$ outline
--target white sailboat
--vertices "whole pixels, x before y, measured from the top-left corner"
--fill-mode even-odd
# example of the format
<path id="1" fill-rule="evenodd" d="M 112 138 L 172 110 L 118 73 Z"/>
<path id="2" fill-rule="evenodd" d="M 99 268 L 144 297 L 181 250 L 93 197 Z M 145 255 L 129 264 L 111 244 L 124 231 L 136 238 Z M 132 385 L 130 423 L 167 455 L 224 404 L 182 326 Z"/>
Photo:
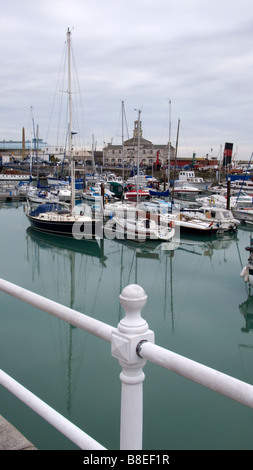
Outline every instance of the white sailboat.
<path id="1" fill-rule="evenodd" d="M 146 240 L 151 240 L 170 241 L 175 234 L 175 230 L 173 227 L 169 227 L 167 223 L 159 222 L 151 219 L 143 214 L 139 214 L 135 213 L 133 217 L 129 217 L 125 218 L 120 216 L 116 216 L 106 225 L 105 230 L 105 235 L 109 234 L 110 239 L 111 237 L 110 231 L 115 233 L 116 238 L 120 239 L 124 238 L 125 239 L 133 240 L 138 242 L 142 242 Z M 109 231 L 107 234 L 107 230 Z"/>
<path id="2" fill-rule="evenodd" d="M 71 79 L 71 59 L 70 55 L 71 49 L 71 33 L 68 28 L 67 35 L 68 61 L 68 96 L 69 114 L 68 141 L 71 170 L 71 201 L 69 209 L 63 208 L 62 205 L 54 204 L 44 204 L 40 205 L 33 210 L 28 207 L 27 216 L 32 226 L 36 229 L 44 232 L 53 233 L 60 235 L 68 235 L 78 239 L 91 239 L 100 237 L 102 233 L 102 219 L 99 214 L 95 217 L 90 210 L 87 215 L 84 212 L 76 213 L 75 208 L 75 164 L 73 156 L 73 135 L 75 134 L 72 129 L 72 102 Z"/>

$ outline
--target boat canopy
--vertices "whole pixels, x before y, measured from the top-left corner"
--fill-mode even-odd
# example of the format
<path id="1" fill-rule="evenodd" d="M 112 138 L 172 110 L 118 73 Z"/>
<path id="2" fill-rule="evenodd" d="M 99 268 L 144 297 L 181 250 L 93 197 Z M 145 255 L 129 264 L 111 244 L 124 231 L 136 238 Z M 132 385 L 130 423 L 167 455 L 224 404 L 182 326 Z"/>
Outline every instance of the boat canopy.
<path id="1" fill-rule="evenodd" d="M 149 194 L 152 196 L 165 197 L 169 197 L 169 190 L 165 191 L 161 192 L 163 191 L 157 191 L 149 190 Z"/>
<path id="2" fill-rule="evenodd" d="M 39 216 L 42 213 L 51 212 L 55 212 L 63 214 L 69 213 L 69 210 L 65 207 L 60 204 L 56 203 L 52 203 L 48 204 L 40 204 L 37 208 L 30 212 L 29 216 L 35 217 Z"/>

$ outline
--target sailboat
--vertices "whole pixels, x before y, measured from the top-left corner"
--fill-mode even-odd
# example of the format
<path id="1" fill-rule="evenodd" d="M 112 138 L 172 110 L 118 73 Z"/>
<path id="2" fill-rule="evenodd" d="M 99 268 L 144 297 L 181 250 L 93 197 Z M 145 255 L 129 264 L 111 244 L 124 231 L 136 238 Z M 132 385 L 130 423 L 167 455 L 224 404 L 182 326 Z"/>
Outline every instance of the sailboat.
<path id="1" fill-rule="evenodd" d="M 87 213 L 81 210 L 78 214 L 75 210 L 75 164 L 73 156 L 73 136 L 75 133 L 72 129 L 72 103 L 71 80 L 71 59 L 70 55 L 71 51 L 71 33 L 68 28 L 67 35 L 68 61 L 68 94 L 69 114 L 68 137 L 68 141 L 71 170 L 71 200 L 70 207 L 57 204 L 41 204 L 33 210 L 28 205 L 27 216 L 31 225 L 36 229 L 44 232 L 72 236 L 77 239 L 89 239 L 100 238 L 102 233 L 102 217 L 98 214 L 93 214 L 91 210 Z"/>

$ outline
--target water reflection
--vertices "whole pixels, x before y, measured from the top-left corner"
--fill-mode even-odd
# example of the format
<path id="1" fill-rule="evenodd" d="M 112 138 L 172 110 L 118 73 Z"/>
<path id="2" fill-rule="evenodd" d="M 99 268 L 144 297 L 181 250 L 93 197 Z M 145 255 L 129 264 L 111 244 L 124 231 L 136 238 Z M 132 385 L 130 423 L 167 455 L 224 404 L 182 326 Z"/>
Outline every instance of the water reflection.
<path id="1" fill-rule="evenodd" d="M 45 270 L 41 268 L 41 253 L 46 249 L 49 255 L 48 264 L 59 265 L 57 276 L 60 282 L 65 283 L 65 292 L 67 288 L 65 282 L 69 282 L 71 293 L 70 307 L 74 309 L 74 303 L 76 284 L 81 277 L 83 285 L 92 284 L 87 296 L 96 295 L 95 291 L 98 284 L 98 279 L 106 276 L 116 288 L 118 295 L 127 284 L 132 283 L 142 284 L 144 276 L 149 273 L 150 283 L 154 272 L 153 264 L 156 260 L 160 264 L 157 272 L 165 291 L 164 297 L 171 295 L 171 310 L 173 310 L 173 270 L 172 259 L 177 253 L 177 260 L 179 254 L 187 254 L 212 259 L 214 252 L 223 250 L 225 260 L 225 254 L 232 244 L 238 241 L 236 234 L 228 234 L 221 237 L 212 238 L 181 235 L 180 239 L 175 242 L 162 242 L 158 240 L 148 240 L 138 243 L 132 240 L 121 240 L 116 238 L 112 240 L 103 239 L 95 240 L 76 240 L 72 238 L 42 233 L 30 227 L 27 230 L 27 258 L 35 271 L 45 277 Z M 75 263 L 87 263 L 87 259 L 97 259 L 102 270 L 87 268 L 85 276 L 80 269 L 76 275 Z M 54 273 L 54 290 L 57 286 L 56 272 Z M 63 258 L 69 259 L 69 265 L 64 264 Z M 140 263 L 144 258 L 148 262 L 144 265 Z M 63 279 L 63 271 L 66 271 L 65 276 L 68 280 Z M 60 288 L 59 286 L 59 297 L 61 297 Z M 187 262 L 191 259 L 187 256 Z"/>
<path id="2" fill-rule="evenodd" d="M 72 252 L 80 253 L 85 255 L 95 257 L 101 260 L 101 263 L 105 265 L 106 257 L 104 257 L 104 252 L 103 239 L 98 240 L 77 240 L 73 238 L 46 233 L 41 232 L 29 226 L 26 231 L 27 234 L 31 239 L 39 244 L 40 248 L 48 249 L 53 248 L 58 248 L 60 253 L 61 250 L 68 250 Z"/>
<path id="3" fill-rule="evenodd" d="M 252 329 L 253 331 L 253 295 L 250 294 L 247 299 L 247 300 L 240 304 L 239 306 L 239 310 L 242 315 L 243 315 L 245 322 L 245 326 L 241 328 L 241 331 L 245 333 L 249 333 Z"/>
<path id="4" fill-rule="evenodd" d="M 36 271 L 43 295 L 48 297 L 53 296 L 54 300 L 89 315 L 98 318 L 101 314 L 101 320 L 116 326 L 124 314 L 118 296 L 127 284 L 134 283 L 142 285 L 150 297 L 150 303 L 156 302 L 155 308 L 161 313 L 162 319 L 161 324 L 165 325 L 174 333 L 176 326 L 176 317 L 179 312 L 179 303 L 186 294 L 185 284 L 186 278 L 182 271 L 182 267 L 192 270 L 191 275 L 193 279 L 194 265 L 198 266 L 198 260 L 205 262 L 205 258 L 213 259 L 215 251 L 226 251 L 238 240 L 236 234 L 228 235 L 219 238 L 199 237 L 182 235 L 179 243 L 174 250 L 171 242 L 167 243 L 154 240 L 137 243 L 131 240 L 77 240 L 67 237 L 45 234 L 28 227 L 26 231 L 27 258 L 32 269 Z M 55 348 L 57 352 L 59 366 L 63 371 L 67 408 L 70 414 L 73 401 L 73 393 L 81 365 L 85 357 L 86 337 L 70 325 L 58 321 L 57 325 L 52 330 Z M 158 319 L 154 318 L 155 328 L 160 328 Z M 81 264 L 88 266 L 83 271 Z M 187 296 L 187 309 L 189 309 Z"/>
<path id="5" fill-rule="evenodd" d="M 206 256 L 212 257 L 215 250 L 227 250 L 233 243 L 238 241 L 238 236 L 234 233 L 230 234 L 225 234 L 221 237 L 197 237 L 193 235 L 187 235 L 181 234 L 180 241 L 180 245 L 179 249 L 201 255 Z"/>
<path id="6" fill-rule="evenodd" d="M 59 293 L 57 301 L 72 308 L 75 308 L 77 286 L 76 275 L 76 256 L 80 256 L 85 259 L 90 258 L 97 259 L 102 268 L 106 266 L 106 257 L 104 254 L 104 247 L 103 240 L 87 240 L 83 241 L 72 239 L 72 238 L 39 232 L 31 227 L 28 227 L 26 231 L 27 237 L 27 258 L 40 277 L 41 281 L 46 274 L 49 278 L 51 274 L 49 286 L 51 282 L 54 290 L 59 283 Z M 66 396 L 66 406 L 69 414 L 71 414 L 71 406 L 73 402 L 74 383 L 77 383 L 81 363 L 82 359 L 85 355 L 85 351 L 87 336 L 83 335 L 81 331 L 74 326 L 58 320 L 57 323 L 57 328 L 51 327 L 51 333 L 54 339 L 54 344 L 59 358 L 58 362 L 61 367 L 64 380 L 64 389 Z M 51 263 L 59 266 L 56 257 L 62 259 L 67 257 L 68 263 L 67 267 L 63 262 L 65 274 L 62 269 L 52 271 Z M 43 267 L 41 269 L 41 254 L 46 250 L 50 256 L 45 260 L 48 265 L 48 272 L 46 273 Z M 64 274 L 69 276 L 66 284 L 64 281 Z M 67 290 L 69 295 L 65 294 Z"/>

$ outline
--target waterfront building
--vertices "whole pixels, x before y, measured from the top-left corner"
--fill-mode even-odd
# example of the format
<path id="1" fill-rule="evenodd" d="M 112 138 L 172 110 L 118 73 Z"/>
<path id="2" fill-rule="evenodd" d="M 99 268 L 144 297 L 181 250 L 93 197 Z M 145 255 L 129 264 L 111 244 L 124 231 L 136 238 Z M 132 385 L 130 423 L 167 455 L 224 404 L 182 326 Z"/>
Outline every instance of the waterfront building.
<path id="1" fill-rule="evenodd" d="M 63 161 L 64 158 L 68 158 L 68 151 L 62 146 L 54 146 L 44 145 L 41 149 L 40 153 L 40 157 L 44 160 L 49 162 L 52 158 L 52 157 L 59 160 L 59 161 Z M 73 156 L 75 160 L 75 161 L 86 164 L 87 165 L 92 165 L 93 157 L 92 153 L 81 148 L 75 147 L 73 150 Z"/>
<path id="2" fill-rule="evenodd" d="M 103 152 L 104 166 L 125 166 L 127 167 L 136 166 L 138 161 L 138 143 L 139 145 L 139 162 L 140 166 L 148 166 L 157 165 L 164 166 L 168 164 L 169 151 L 171 160 L 175 160 L 175 149 L 172 145 L 166 144 L 154 144 L 150 141 L 144 138 L 142 134 L 142 122 L 137 120 L 134 123 L 133 137 L 123 142 L 123 144 L 115 145 L 109 142 L 105 148 L 104 146 Z"/>

